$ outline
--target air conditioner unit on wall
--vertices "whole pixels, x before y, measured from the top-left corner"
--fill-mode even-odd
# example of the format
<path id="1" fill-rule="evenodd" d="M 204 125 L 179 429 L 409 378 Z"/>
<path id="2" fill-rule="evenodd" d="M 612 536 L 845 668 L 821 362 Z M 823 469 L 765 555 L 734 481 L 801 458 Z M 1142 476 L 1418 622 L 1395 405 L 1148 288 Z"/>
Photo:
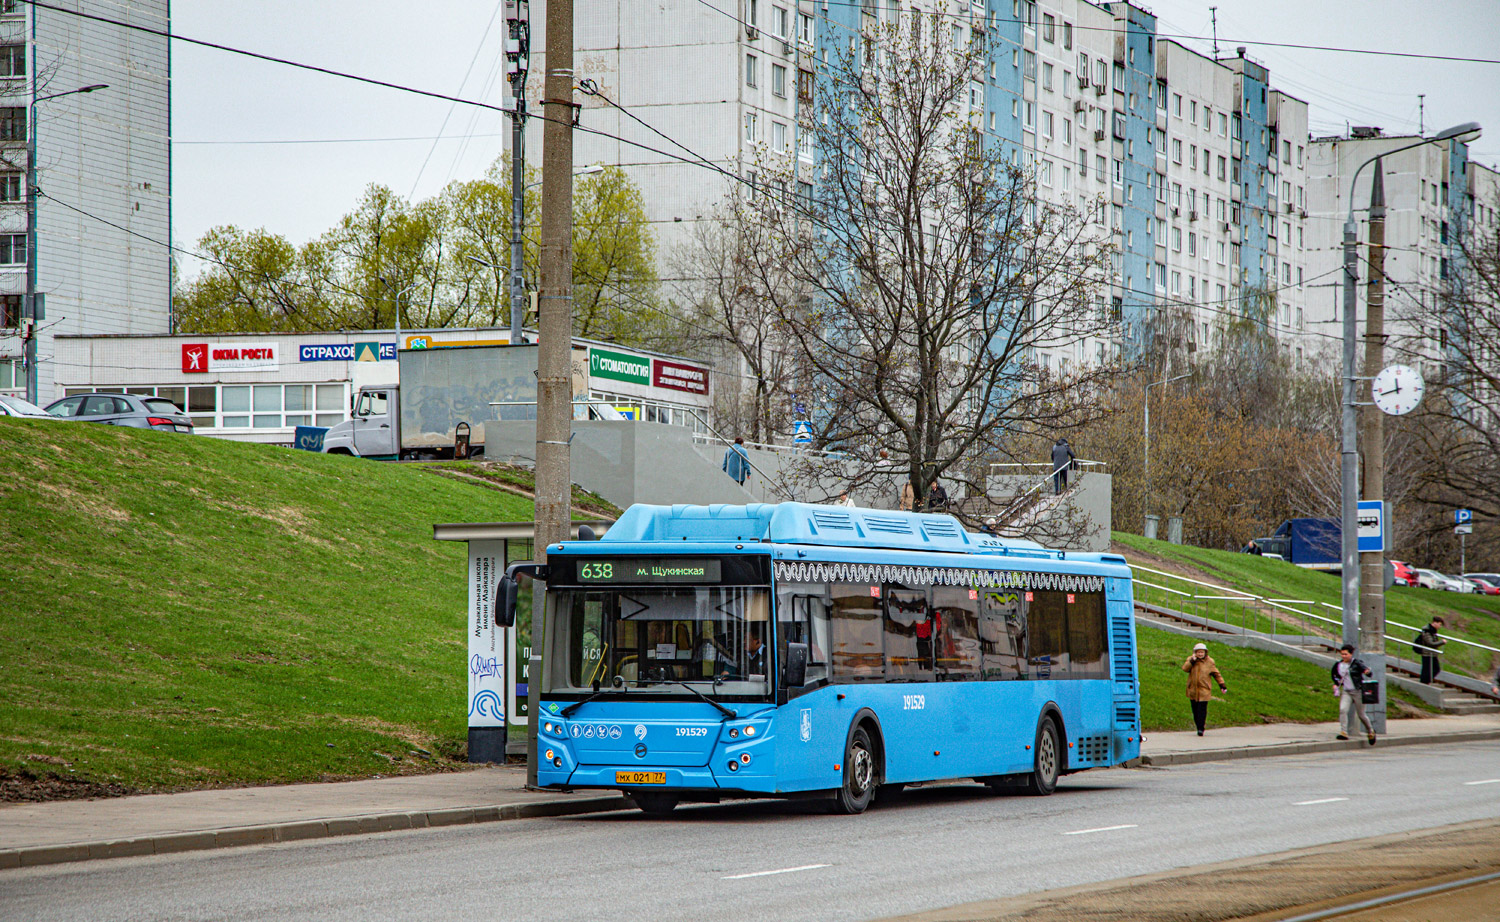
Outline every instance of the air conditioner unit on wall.
<path id="1" fill-rule="evenodd" d="M 1097 142 L 1104 142 L 1106 133 L 1103 129 L 1097 129 L 1094 133 L 1094 140 Z"/>
<path id="2" fill-rule="evenodd" d="M 1081 112 L 1086 111 L 1087 107 L 1086 103 L 1081 99 L 1076 99 L 1073 103 L 1073 112 Z"/>
<path id="3" fill-rule="evenodd" d="M 1097 95 L 1104 95 L 1107 91 L 1107 86 L 1103 83 L 1097 83 L 1094 88 Z"/>
<path id="4" fill-rule="evenodd" d="M 1198 218 L 1198 213 L 1195 211 L 1191 211 L 1189 214 L 1189 221 L 1196 221 Z"/>

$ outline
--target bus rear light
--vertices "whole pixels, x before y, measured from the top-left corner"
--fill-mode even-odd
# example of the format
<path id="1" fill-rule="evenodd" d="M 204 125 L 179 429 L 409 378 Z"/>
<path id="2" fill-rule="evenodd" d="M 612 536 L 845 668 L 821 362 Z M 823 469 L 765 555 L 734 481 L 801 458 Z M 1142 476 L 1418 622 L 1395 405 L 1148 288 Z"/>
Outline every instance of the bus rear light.
<path id="1" fill-rule="evenodd" d="M 735 728 L 731 728 L 728 734 L 731 739 L 737 738 L 739 735 L 739 731 Z"/>
<path id="2" fill-rule="evenodd" d="M 740 763 L 747 765 L 751 762 L 751 755 L 748 753 L 742 753 L 739 757 Z"/>
<path id="3" fill-rule="evenodd" d="M 553 763 L 554 767 L 558 768 L 562 768 L 562 762 L 559 756 L 553 759 Z"/>
<path id="4" fill-rule="evenodd" d="M 553 750 L 549 749 L 545 751 L 545 758 L 550 761 L 555 758 L 555 754 Z"/>
<path id="5" fill-rule="evenodd" d="M 728 762 L 727 767 L 730 772 L 737 772 L 739 769 L 739 762 L 732 760 Z"/>

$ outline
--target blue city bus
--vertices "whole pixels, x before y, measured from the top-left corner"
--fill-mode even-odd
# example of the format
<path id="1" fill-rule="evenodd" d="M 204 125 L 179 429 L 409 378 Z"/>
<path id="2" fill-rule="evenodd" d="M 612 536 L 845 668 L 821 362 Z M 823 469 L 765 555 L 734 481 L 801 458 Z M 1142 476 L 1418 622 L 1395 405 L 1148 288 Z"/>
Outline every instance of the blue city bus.
<path id="1" fill-rule="evenodd" d="M 723 798 L 825 796 L 840 813 L 862 813 L 882 786 L 970 778 L 999 790 L 1051 794 L 1061 774 L 1120 764 L 1140 754 L 1139 696 L 1130 571 L 1119 555 L 1050 551 L 1036 544 L 968 532 L 953 516 L 783 503 L 699 506 L 631 506 L 600 540 L 569 541 L 548 547 L 546 565 L 520 564 L 502 581 L 500 617 L 514 616 L 514 574 L 528 571 L 546 583 L 538 741 L 538 784 L 551 790 L 618 789 L 648 813 L 666 813 L 683 801 L 714 802 Z"/>

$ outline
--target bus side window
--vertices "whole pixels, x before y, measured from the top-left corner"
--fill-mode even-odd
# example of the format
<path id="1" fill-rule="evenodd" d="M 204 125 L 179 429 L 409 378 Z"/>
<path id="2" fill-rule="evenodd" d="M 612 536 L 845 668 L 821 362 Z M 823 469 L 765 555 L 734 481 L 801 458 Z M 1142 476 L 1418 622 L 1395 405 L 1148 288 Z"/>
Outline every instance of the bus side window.
<path id="1" fill-rule="evenodd" d="M 887 585 L 882 592 L 885 608 L 884 638 L 886 662 L 887 681 L 933 681 L 933 638 L 935 623 L 929 608 L 926 590 Z"/>
<path id="2" fill-rule="evenodd" d="M 1109 673 L 1106 659 L 1107 641 L 1104 596 L 1103 592 L 1083 592 L 1068 594 L 1072 601 L 1067 604 L 1068 632 L 1068 647 L 1070 663 L 1070 674 L 1074 677 L 1107 678 Z"/>
<path id="3" fill-rule="evenodd" d="M 975 589 L 935 586 L 932 590 L 932 609 L 937 627 L 934 655 L 937 680 L 971 680 L 979 678 L 981 670 L 981 651 L 979 637 L 979 593 Z"/>
<path id="4" fill-rule="evenodd" d="M 1034 590 L 1031 602 L 1027 607 L 1027 621 L 1030 640 L 1029 660 L 1033 679 L 1067 678 L 1071 675 L 1069 665 L 1066 593 L 1050 590 Z"/>
<path id="5" fill-rule="evenodd" d="M 979 621 L 979 644 L 982 657 L 982 678 L 989 680 L 1008 680 L 1026 678 L 1030 672 L 1027 667 L 1028 635 L 1026 611 L 1021 592 L 1014 590 L 989 590 L 981 592 L 982 600 Z"/>
<path id="6" fill-rule="evenodd" d="M 881 603 L 878 594 L 880 587 L 863 584 L 833 584 L 832 590 L 831 637 L 830 665 L 833 677 L 879 679 L 884 675 L 884 658 Z"/>
<path id="7" fill-rule="evenodd" d="M 781 663 L 785 663 L 786 643 L 805 643 L 808 647 L 807 684 L 828 677 L 829 627 L 828 604 L 820 586 L 812 584 L 785 584 L 778 587 L 777 617 L 778 621 L 777 645 Z"/>

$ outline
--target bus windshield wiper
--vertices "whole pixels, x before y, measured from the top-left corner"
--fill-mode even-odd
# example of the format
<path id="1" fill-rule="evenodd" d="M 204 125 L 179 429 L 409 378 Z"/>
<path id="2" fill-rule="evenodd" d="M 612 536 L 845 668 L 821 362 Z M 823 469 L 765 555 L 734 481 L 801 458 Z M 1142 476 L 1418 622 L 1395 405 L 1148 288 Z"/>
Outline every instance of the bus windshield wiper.
<path id="1" fill-rule="evenodd" d="M 737 712 L 724 706 L 686 683 L 680 681 L 670 680 L 660 684 L 670 684 L 679 686 L 684 688 L 711 705 L 724 715 L 724 720 L 737 719 Z M 715 687 L 720 684 L 718 680 L 714 680 Z"/>
<path id="2" fill-rule="evenodd" d="M 601 689 L 595 691 L 586 697 L 563 708 L 559 713 L 561 717 L 568 718 L 584 704 L 609 694 L 618 693 L 622 695 L 626 694 L 623 684 Z"/>

